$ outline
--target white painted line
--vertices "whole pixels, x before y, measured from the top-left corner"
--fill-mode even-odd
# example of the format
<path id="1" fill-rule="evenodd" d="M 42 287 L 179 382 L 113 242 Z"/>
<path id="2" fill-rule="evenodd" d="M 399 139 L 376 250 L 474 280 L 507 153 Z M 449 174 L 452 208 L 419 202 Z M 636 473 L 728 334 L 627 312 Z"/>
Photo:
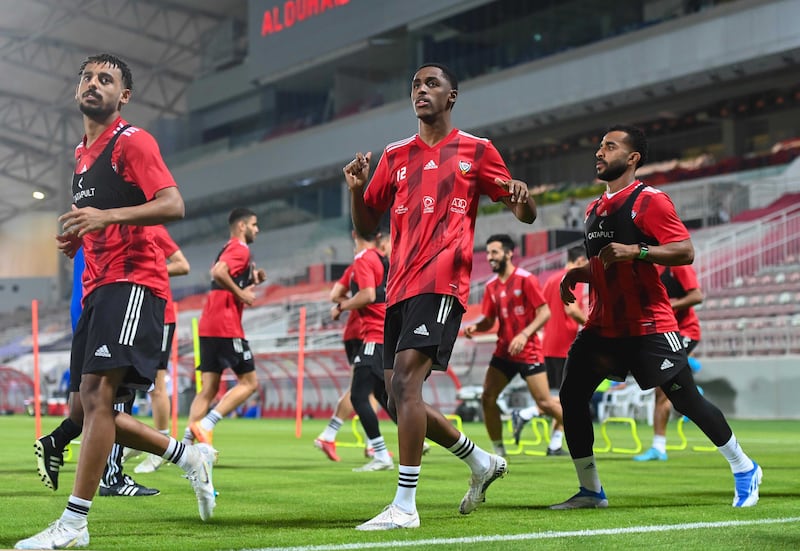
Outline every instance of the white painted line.
<path id="1" fill-rule="evenodd" d="M 800 521 L 800 517 L 791 517 L 787 518 L 778 518 L 734 521 L 703 522 L 683 524 L 659 525 L 589 530 L 563 531 L 559 532 L 552 531 L 522 534 L 494 535 L 453 538 L 441 538 L 410 541 L 390 541 L 366 543 L 330 544 L 306 546 L 284 547 L 254 548 L 240 551 L 340 551 L 385 548 L 412 547 L 463 544 L 472 544 L 486 542 L 538 540 L 568 537 L 578 537 L 660 532 L 760 525 L 793 523 Z"/>

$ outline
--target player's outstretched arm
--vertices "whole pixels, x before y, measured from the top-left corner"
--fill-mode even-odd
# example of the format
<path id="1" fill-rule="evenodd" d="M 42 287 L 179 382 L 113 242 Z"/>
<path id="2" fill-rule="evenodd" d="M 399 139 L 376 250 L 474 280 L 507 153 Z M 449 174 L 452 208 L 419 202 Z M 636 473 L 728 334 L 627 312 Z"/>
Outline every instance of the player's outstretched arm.
<path id="1" fill-rule="evenodd" d="M 534 222 L 537 216 L 537 207 L 534 199 L 530 194 L 526 183 L 518 180 L 503 180 L 497 177 L 494 181 L 512 195 L 506 196 L 502 200 L 520 221 L 530 224 Z"/>

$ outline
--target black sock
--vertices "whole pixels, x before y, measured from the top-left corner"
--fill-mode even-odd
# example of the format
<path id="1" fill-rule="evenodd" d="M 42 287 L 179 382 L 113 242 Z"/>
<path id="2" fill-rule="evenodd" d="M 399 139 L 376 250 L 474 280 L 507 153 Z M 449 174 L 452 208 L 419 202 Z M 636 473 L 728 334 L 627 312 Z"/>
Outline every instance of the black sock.
<path id="1" fill-rule="evenodd" d="M 72 440 L 80 435 L 82 431 L 82 427 L 73 422 L 70 418 L 66 418 L 51 434 L 54 440 L 55 446 L 62 451 L 70 442 Z"/>

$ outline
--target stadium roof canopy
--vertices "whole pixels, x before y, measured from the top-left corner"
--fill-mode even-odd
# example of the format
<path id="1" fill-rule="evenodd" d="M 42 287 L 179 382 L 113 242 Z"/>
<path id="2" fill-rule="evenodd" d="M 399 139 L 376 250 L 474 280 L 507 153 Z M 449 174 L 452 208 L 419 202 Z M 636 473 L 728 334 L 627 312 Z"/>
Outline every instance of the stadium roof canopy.
<path id="1" fill-rule="evenodd" d="M 0 224 L 26 212 L 37 210 L 54 211 L 67 203 L 69 177 L 74 146 L 83 134 L 82 121 L 73 99 L 79 65 L 89 55 L 106 52 L 118 55 L 130 64 L 134 78 L 134 100 L 125 108 L 124 117 L 144 127 L 157 118 L 178 116 L 186 112 L 185 92 L 190 82 L 203 70 L 204 48 L 216 28 L 230 18 L 242 20 L 246 17 L 246 0 L 0 0 L 0 111 Z M 45 194 L 43 199 L 34 199 L 34 192 Z"/>

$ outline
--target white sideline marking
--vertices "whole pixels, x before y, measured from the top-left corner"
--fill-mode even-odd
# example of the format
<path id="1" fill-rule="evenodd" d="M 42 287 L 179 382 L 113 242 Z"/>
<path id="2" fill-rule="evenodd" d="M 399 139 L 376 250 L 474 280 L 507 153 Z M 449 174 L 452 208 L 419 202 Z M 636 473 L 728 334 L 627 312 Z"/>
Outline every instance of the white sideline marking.
<path id="1" fill-rule="evenodd" d="M 800 517 L 781 518 L 734 521 L 702 522 L 682 524 L 658 525 L 590 530 L 563 531 L 559 532 L 552 531 L 522 534 L 475 536 L 456 538 L 441 538 L 410 541 L 389 541 L 366 543 L 330 544 L 306 546 L 284 547 L 254 548 L 241 551 L 341 551 L 379 548 L 414 547 L 438 545 L 469 544 L 485 542 L 539 540 L 566 537 L 578 537 L 660 532 L 714 528 L 791 523 L 800 521 Z"/>

